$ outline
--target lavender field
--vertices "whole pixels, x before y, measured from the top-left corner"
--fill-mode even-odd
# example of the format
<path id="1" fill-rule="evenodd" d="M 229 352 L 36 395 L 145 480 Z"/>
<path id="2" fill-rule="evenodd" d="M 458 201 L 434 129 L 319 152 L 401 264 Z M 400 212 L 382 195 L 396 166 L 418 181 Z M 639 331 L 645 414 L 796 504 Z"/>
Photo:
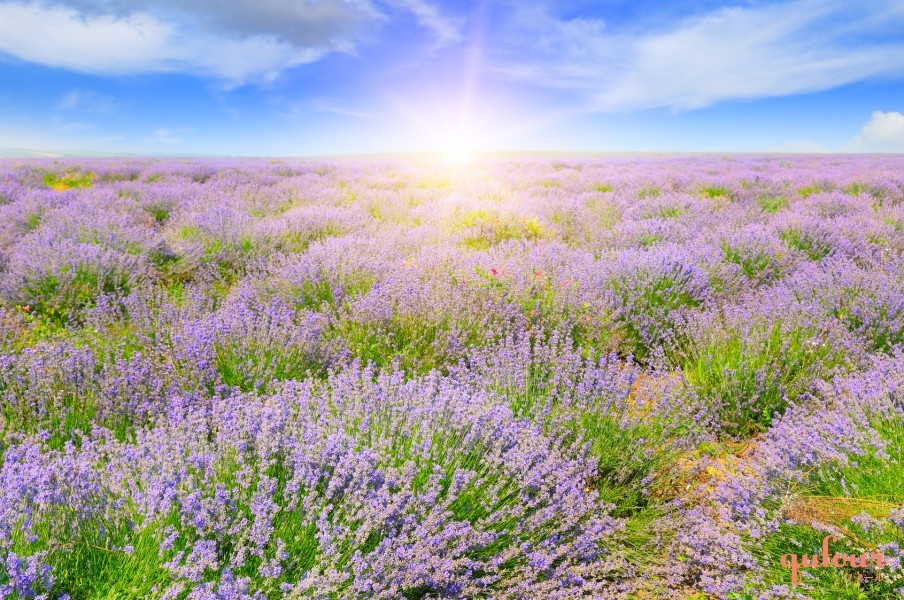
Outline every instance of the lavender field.
<path id="1" fill-rule="evenodd" d="M 248 599 L 896 598 L 904 595 L 904 156 L 526 156 L 487 156 L 463 166 L 428 157 L 321 160 L 13 159 L 0 160 L 0 599 Z M 821 554 L 827 535 L 842 565 L 788 563 Z"/>

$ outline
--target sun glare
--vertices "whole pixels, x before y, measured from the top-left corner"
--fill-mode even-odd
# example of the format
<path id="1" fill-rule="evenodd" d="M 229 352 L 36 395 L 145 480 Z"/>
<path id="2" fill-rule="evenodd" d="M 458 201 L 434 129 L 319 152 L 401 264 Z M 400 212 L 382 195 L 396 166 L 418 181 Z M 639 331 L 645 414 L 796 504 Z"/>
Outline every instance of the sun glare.
<path id="1" fill-rule="evenodd" d="M 446 162 L 452 165 L 459 166 L 469 163 L 473 158 L 473 145 L 466 140 L 461 138 L 452 138 L 446 143 L 443 151 L 443 155 Z"/>

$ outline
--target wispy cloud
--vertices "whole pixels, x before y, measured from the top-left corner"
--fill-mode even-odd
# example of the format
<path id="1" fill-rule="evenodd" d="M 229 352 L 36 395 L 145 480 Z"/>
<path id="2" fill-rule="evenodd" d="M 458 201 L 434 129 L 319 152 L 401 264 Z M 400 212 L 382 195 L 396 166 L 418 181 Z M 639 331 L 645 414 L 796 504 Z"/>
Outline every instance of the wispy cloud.
<path id="1" fill-rule="evenodd" d="M 390 5 L 399 8 L 405 9 L 412 13 L 420 24 L 435 33 L 437 47 L 460 41 L 462 39 L 461 30 L 464 23 L 462 19 L 455 18 L 444 15 L 436 5 L 420 0 L 389 0 Z"/>
<path id="2" fill-rule="evenodd" d="M 116 109 L 118 105 L 116 99 L 111 96 L 90 90 L 78 89 L 73 89 L 64 93 L 55 107 L 57 110 L 68 111 L 75 111 L 96 114 L 104 114 Z"/>
<path id="3" fill-rule="evenodd" d="M 312 103 L 311 107 L 314 111 L 333 114 L 360 119 L 364 119 L 373 117 L 373 113 L 361 110 L 350 108 L 327 101 L 318 100 Z"/>
<path id="4" fill-rule="evenodd" d="M 354 106 L 334 97 L 314 97 L 303 100 L 293 100 L 281 99 L 278 103 L 279 109 L 276 114 L 286 118 L 309 117 L 316 113 L 332 114 L 357 119 L 368 119 L 373 117 L 374 113 Z"/>
<path id="5" fill-rule="evenodd" d="M 332 52 L 352 52 L 363 34 L 391 18 L 385 8 L 409 11 L 444 44 L 458 39 L 457 24 L 424 0 L 390 0 L 384 7 L 367 0 L 320 0 L 311 3 L 288 0 L 201 0 L 190 2 L 171 0 L 60 0 L 56 2 L 18 1 L 0 2 L 0 52 L 24 61 L 93 74 L 120 75 L 143 73 L 185 73 L 222 80 L 229 86 L 272 80 L 286 69 L 318 60 Z"/>
<path id="6" fill-rule="evenodd" d="M 510 78 L 525 80 L 537 85 L 574 88 L 586 110 L 614 110 L 665 107 L 677 110 L 697 109 L 727 100 L 772 97 L 820 91 L 874 77 L 904 77 L 904 6 L 898 0 L 865 0 L 856 3 L 839 0 L 794 0 L 723 8 L 688 17 L 669 27 L 648 31 L 609 31 L 603 21 L 583 18 L 568 20 L 554 19 L 548 11 L 535 11 L 531 20 L 522 20 L 522 39 L 533 36 L 534 44 L 522 44 L 518 54 L 497 62 L 495 72 Z"/>

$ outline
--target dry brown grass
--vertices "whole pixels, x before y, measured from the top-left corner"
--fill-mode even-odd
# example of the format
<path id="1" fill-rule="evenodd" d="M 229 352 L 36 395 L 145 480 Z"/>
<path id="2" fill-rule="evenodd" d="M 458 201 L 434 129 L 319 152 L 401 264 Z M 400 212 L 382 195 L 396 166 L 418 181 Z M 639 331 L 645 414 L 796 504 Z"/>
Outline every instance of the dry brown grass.
<path id="1" fill-rule="evenodd" d="M 783 510 L 783 514 L 788 518 L 798 523 L 807 524 L 815 522 L 838 526 L 848 521 L 855 516 L 865 513 L 874 518 L 887 518 L 890 511 L 899 507 L 901 503 L 875 499 L 820 496 L 799 496 L 790 501 Z"/>

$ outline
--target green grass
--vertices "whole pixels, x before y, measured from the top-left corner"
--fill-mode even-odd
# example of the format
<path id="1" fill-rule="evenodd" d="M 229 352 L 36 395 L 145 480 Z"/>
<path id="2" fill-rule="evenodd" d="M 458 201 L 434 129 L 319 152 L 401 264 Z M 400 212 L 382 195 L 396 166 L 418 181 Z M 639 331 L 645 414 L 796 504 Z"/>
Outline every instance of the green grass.
<path id="1" fill-rule="evenodd" d="M 887 459 L 874 452 L 864 457 L 857 457 L 853 464 L 834 464 L 818 471 L 810 479 L 810 492 L 822 496 L 845 496 L 849 493 L 855 497 L 889 501 L 899 504 L 904 504 L 904 489 L 901 485 L 904 480 L 904 423 L 897 414 L 874 418 L 871 424 L 886 444 Z"/>
<path id="2" fill-rule="evenodd" d="M 475 267 L 475 275 L 474 282 L 504 303 L 518 306 L 533 331 L 543 331 L 547 336 L 553 332 L 566 334 L 575 346 L 581 348 L 588 353 L 600 351 L 611 347 L 613 342 L 613 333 L 610 315 L 593 310 L 586 304 L 579 307 L 572 307 L 562 301 L 561 295 L 572 282 L 555 281 L 549 274 L 537 271 L 530 285 L 517 291 L 511 290 L 500 277 L 480 267 Z"/>
<path id="3" fill-rule="evenodd" d="M 564 209 L 557 209 L 553 211 L 551 219 L 559 231 L 559 235 L 564 242 L 568 244 L 577 244 L 590 241 L 590 231 L 584 228 L 579 215 L 572 211 Z"/>
<path id="4" fill-rule="evenodd" d="M 24 222 L 25 229 L 28 231 L 32 231 L 38 228 L 40 224 L 42 219 L 42 215 L 38 212 L 34 212 L 29 214 L 28 215 Z"/>
<path id="5" fill-rule="evenodd" d="M 873 451 L 866 456 L 854 457 L 847 463 L 832 463 L 813 472 L 795 501 L 793 515 L 801 513 L 793 522 L 782 525 L 778 531 L 769 535 L 755 549 L 761 562 L 768 563 L 763 587 L 773 584 L 790 584 L 790 571 L 780 566 L 780 557 L 785 554 L 820 554 L 825 533 L 804 522 L 808 520 L 838 528 L 843 536 L 835 542 L 830 541 L 830 552 L 856 555 L 875 550 L 879 545 L 894 542 L 904 546 L 904 532 L 887 520 L 889 510 L 904 505 L 904 490 L 900 487 L 904 477 L 904 425 L 897 416 L 875 417 L 871 424 L 885 442 L 888 459 Z M 877 581 L 870 569 L 857 569 L 847 566 L 843 568 L 800 569 L 811 574 L 798 589 L 814 599 L 886 599 L 898 598 L 896 591 L 904 582 L 902 575 L 886 569 L 882 578 Z M 879 521 L 874 526 L 864 527 L 851 518 L 864 513 Z M 872 577 L 861 581 L 861 576 Z"/>
<path id="6" fill-rule="evenodd" d="M 611 230 L 621 219 L 621 213 L 616 204 L 610 200 L 599 197 L 586 200 L 585 204 L 595 218 L 592 222 L 588 224 L 594 228 L 599 228 L 605 230 Z"/>
<path id="7" fill-rule="evenodd" d="M 816 194 L 823 193 L 831 191 L 832 187 L 831 184 L 824 182 L 814 182 L 806 186 L 795 189 L 796 193 L 804 198 L 808 198 Z"/>
<path id="8" fill-rule="evenodd" d="M 653 211 L 651 215 L 652 217 L 656 217 L 662 219 L 676 219 L 685 214 L 687 210 L 684 206 L 673 205 L 669 206 L 660 207 Z"/>
<path id="9" fill-rule="evenodd" d="M 328 278 L 324 276 L 314 279 L 304 279 L 301 284 L 290 291 L 292 298 L 298 309 L 304 309 L 312 311 L 346 309 L 352 300 L 365 294 L 374 286 L 375 278 L 372 274 L 361 271 L 356 271 L 334 278 Z"/>
<path id="10" fill-rule="evenodd" d="M 667 341 L 676 353 L 683 345 L 679 332 L 671 325 L 670 318 L 673 313 L 686 309 L 697 308 L 702 302 L 684 287 L 684 274 L 677 273 L 656 275 L 644 281 L 630 283 L 617 279 L 609 283 L 609 288 L 622 302 L 626 309 L 617 319 L 618 332 L 623 338 L 619 352 L 623 355 L 632 354 L 636 359 L 643 361 L 647 358 L 655 345 Z"/>
<path id="11" fill-rule="evenodd" d="M 131 170 L 124 172 L 108 172 L 101 175 L 100 180 L 105 183 L 111 183 L 127 181 L 132 182 L 137 181 L 140 174 L 138 171 Z"/>
<path id="12" fill-rule="evenodd" d="M 518 217 L 512 214 L 481 209 L 467 212 L 452 225 L 453 232 L 461 231 L 464 235 L 461 242 L 462 247 L 471 250 L 484 250 L 507 240 L 518 239 L 533 241 L 546 237 L 547 233 L 537 217 Z"/>
<path id="13" fill-rule="evenodd" d="M 792 400 L 807 390 L 816 377 L 828 375 L 834 368 L 846 365 L 844 351 L 822 341 L 818 329 L 801 327 L 785 328 L 779 322 L 769 325 L 758 325 L 746 334 L 740 331 L 727 331 L 715 334 L 709 338 L 692 346 L 681 366 L 689 384 L 702 397 L 711 401 L 715 407 L 722 435 L 731 438 L 745 438 L 767 429 L 774 418 L 785 410 L 788 398 Z"/>
<path id="14" fill-rule="evenodd" d="M 506 398 L 515 416 L 528 419 L 540 425 L 551 435 L 564 435 L 566 440 L 579 437 L 589 444 L 589 449 L 598 466 L 598 475 L 594 480 L 586 482 L 588 489 L 595 489 L 603 502 L 614 506 L 612 514 L 625 520 L 625 530 L 616 536 L 631 561 L 642 561 L 647 567 L 652 563 L 662 564 L 670 559 L 658 550 L 664 540 L 652 532 L 650 525 L 667 511 L 669 473 L 682 451 L 675 441 L 685 436 L 694 424 L 669 420 L 668 416 L 654 412 L 655 398 L 642 398 L 637 391 L 626 397 L 602 397 L 581 405 L 553 401 L 558 379 L 556 368 L 539 360 L 531 362 L 527 377 L 516 382 L 499 381 L 490 389 Z"/>
<path id="15" fill-rule="evenodd" d="M 786 196 L 776 195 L 758 196 L 757 201 L 758 205 L 763 212 L 771 214 L 776 213 L 785 208 L 790 202 L 790 198 Z"/>
<path id="16" fill-rule="evenodd" d="M 862 194 L 867 195 L 876 200 L 880 200 L 884 198 L 888 195 L 888 190 L 878 185 L 873 185 L 862 182 L 856 181 L 844 186 L 843 191 L 847 194 L 853 196 L 861 195 Z"/>
<path id="17" fill-rule="evenodd" d="M 58 325 L 65 326 L 77 320 L 84 309 L 92 307 L 101 293 L 124 294 L 129 291 L 129 276 L 124 273 L 101 273 L 90 265 L 84 264 L 63 264 L 59 275 L 49 274 L 23 283 L 23 294 L 29 298 L 28 306 L 33 314 L 41 316 Z"/>
<path id="18" fill-rule="evenodd" d="M 171 207 L 163 204 L 155 204 L 144 207 L 145 211 L 151 216 L 158 225 L 165 225 L 169 219 L 172 209 Z"/>
<path id="19" fill-rule="evenodd" d="M 102 527 L 95 521 L 75 527 L 65 508 L 58 506 L 55 518 L 46 518 L 34 527 L 39 538 L 33 542 L 28 541 L 20 528 L 13 537 L 13 552 L 30 555 L 37 552 L 47 552 L 55 582 L 50 591 L 53 597 L 67 592 L 72 600 L 116 599 L 152 597 L 152 588 L 162 586 L 170 581 L 170 576 L 162 567 L 156 528 L 139 528 L 134 532 L 123 523 L 111 522 L 101 516 Z M 70 540 L 62 544 L 47 545 L 42 540 L 60 538 Z"/>
<path id="20" fill-rule="evenodd" d="M 887 580 L 877 582 L 873 579 L 860 579 L 874 576 L 870 569 L 856 569 L 846 566 L 842 568 L 800 568 L 802 582 L 794 591 L 805 594 L 809 598 L 821 600 L 891 600 L 899 597 Z M 781 566 L 781 557 L 788 554 L 805 555 L 821 554 L 823 540 L 826 534 L 806 525 L 782 524 L 777 532 L 769 535 L 759 546 L 758 551 L 762 561 L 769 561 L 764 580 L 773 585 L 785 585 L 792 589 L 791 570 Z M 843 538 L 829 544 L 831 554 L 860 555 L 863 551 L 863 546 Z M 756 595 L 740 596 L 737 598 L 756 598 Z"/>
<path id="21" fill-rule="evenodd" d="M 269 390 L 269 386 L 275 382 L 291 380 L 299 380 L 320 376 L 325 372 L 322 364 L 307 352 L 290 346 L 281 346 L 275 347 L 271 344 L 263 343 L 256 340 L 244 343 L 233 340 L 227 340 L 215 344 L 215 368 L 226 385 L 237 388 L 244 392 Z"/>
<path id="22" fill-rule="evenodd" d="M 55 551 L 51 556 L 56 582 L 55 587 L 61 592 L 65 590 L 73 600 L 77 600 L 152 597 L 154 588 L 161 588 L 171 580 L 168 572 L 162 568 L 163 561 L 159 555 L 159 545 L 153 530 L 145 529 L 136 534 L 123 533 L 106 537 L 114 540 L 114 546 L 120 537 L 120 548 L 132 545 L 131 554 L 119 549 L 113 550 L 103 547 L 100 535 L 97 540 L 75 542 L 68 548 Z"/>
<path id="23" fill-rule="evenodd" d="M 775 278 L 779 273 L 778 256 L 774 256 L 758 247 L 732 247 L 728 241 L 723 241 L 720 246 L 726 261 L 738 265 L 745 276 L 750 279 L 759 282 L 764 282 Z"/>
<path id="24" fill-rule="evenodd" d="M 705 197 L 713 200 L 718 199 L 733 198 L 734 196 L 733 192 L 728 187 L 717 185 L 708 185 L 700 187 L 700 193 Z"/>
<path id="25" fill-rule="evenodd" d="M 22 391 L 0 382 L 0 391 L 7 395 L 2 405 L 3 421 L 0 432 L 24 431 L 30 433 L 35 433 L 43 429 L 49 433 L 48 446 L 53 449 L 62 449 L 67 442 L 71 440 L 75 432 L 88 433 L 94 425 L 107 425 L 96 418 L 95 397 L 88 393 L 80 393 L 71 389 L 63 390 L 61 396 L 48 405 L 48 413 L 42 415 L 36 414 L 34 408 L 23 401 Z"/>
<path id="26" fill-rule="evenodd" d="M 484 332 L 452 318 L 428 319 L 424 315 L 396 313 L 388 322 L 359 321 L 351 314 L 341 315 L 331 328 L 328 337 L 342 344 L 354 356 L 366 364 L 371 363 L 381 370 L 387 370 L 396 365 L 410 375 L 426 373 L 433 369 L 443 369 L 458 358 L 450 354 L 448 341 L 452 331 L 457 331 L 464 344 L 481 344 L 486 341 Z"/>
<path id="27" fill-rule="evenodd" d="M 788 229 L 779 233 L 779 237 L 791 248 L 803 253 L 813 261 L 817 261 L 831 254 L 832 248 L 828 242 L 819 239 L 811 234 L 798 229 Z"/>
<path id="28" fill-rule="evenodd" d="M 94 173 L 75 170 L 71 170 L 63 173 L 58 173 L 49 171 L 45 171 L 42 176 L 42 180 L 45 186 L 58 191 L 82 188 L 88 187 L 92 185 L 95 178 Z"/>
<path id="29" fill-rule="evenodd" d="M 649 185 L 640 187 L 637 192 L 637 198 L 642 199 L 654 198 L 658 197 L 663 193 L 659 187 Z"/>
<path id="30" fill-rule="evenodd" d="M 642 248 L 648 248 L 653 246 L 663 241 L 664 237 L 659 234 L 644 233 L 646 234 L 641 234 L 638 238 L 638 246 Z"/>
<path id="31" fill-rule="evenodd" d="M 279 236 L 275 242 L 275 247 L 280 251 L 290 254 L 299 254 L 305 252 L 311 244 L 323 241 L 331 237 L 342 235 L 343 231 L 341 227 L 336 224 L 328 223 L 322 226 L 316 227 L 293 229 L 286 232 Z"/>

